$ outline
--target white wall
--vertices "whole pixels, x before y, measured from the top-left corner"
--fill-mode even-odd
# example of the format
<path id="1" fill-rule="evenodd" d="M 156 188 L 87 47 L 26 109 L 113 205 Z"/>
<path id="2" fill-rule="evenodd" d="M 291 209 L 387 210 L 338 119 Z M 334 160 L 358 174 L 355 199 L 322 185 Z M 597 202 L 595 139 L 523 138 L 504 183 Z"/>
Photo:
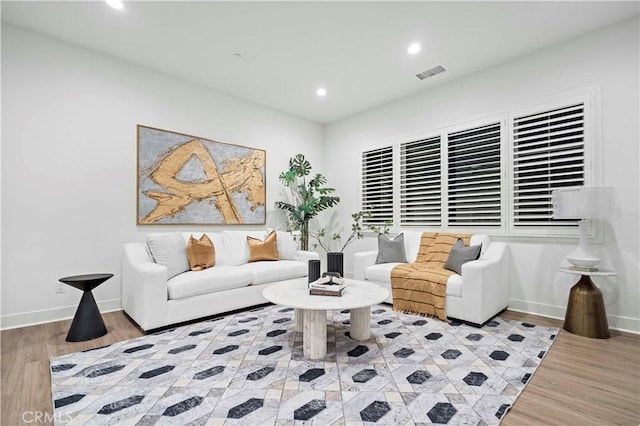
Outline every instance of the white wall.
<path id="1" fill-rule="evenodd" d="M 136 125 L 141 124 L 267 150 L 267 222 L 272 223 L 273 202 L 282 198 L 277 175 L 288 167 L 288 158 L 299 152 L 305 153 L 315 167 L 322 168 L 323 128 L 319 125 L 167 77 L 161 74 L 3 23 L 2 32 L 2 328 L 72 316 L 81 294 L 69 286 L 62 295 L 54 292 L 58 278 L 81 273 L 110 272 L 116 275 L 93 292 L 102 309 L 120 309 L 120 261 L 123 242 L 143 240 L 146 233 L 153 230 L 168 231 L 167 227 L 136 227 Z"/>
<path id="2" fill-rule="evenodd" d="M 427 131 L 443 126 L 530 104 L 539 100 L 594 85 L 601 85 L 602 111 L 602 185 L 615 187 L 620 201 L 620 215 L 606 227 L 604 250 L 609 265 L 620 274 L 616 279 L 595 279 L 604 294 L 610 326 L 640 332 L 639 239 L 638 148 L 639 144 L 639 19 L 633 19 L 605 29 L 433 89 L 328 125 L 325 131 L 325 168 L 328 179 L 335 182 L 359 182 L 360 150 L 378 142 Z M 550 316 L 563 317 L 570 287 L 577 278 L 554 271 L 577 241 L 558 243 L 511 239 L 510 243 L 512 255 L 511 308 Z M 359 209 L 359 189 L 357 185 L 340 187 L 340 223 L 347 230 L 350 223 L 349 213 Z M 357 242 L 347 249 L 347 253 L 375 247 L 375 239 L 369 238 Z M 350 256 L 346 256 L 345 270 L 351 270 Z M 331 161 L 339 153 L 340 161 Z M 344 167 L 345 162 L 354 167 Z"/>
<path id="3" fill-rule="evenodd" d="M 102 309 L 120 308 L 120 255 L 123 242 L 143 239 L 145 233 L 165 227 L 135 227 L 136 123 L 267 149 L 267 195 L 268 221 L 274 217 L 271 207 L 282 191 L 276 176 L 287 167 L 288 158 L 299 151 L 307 154 L 316 170 L 324 172 L 342 200 L 338 208 L 340 224 L 347 231 L 350 227 L 350 213 L 359 209 L 359 152 L 365 145 L 528 104 L 539 99 L 600 83 L 602 91 L 603 184 L 616 187 L 621 207 L 620 215 L 607 226 L 605 250 L 609 265 L 621 274 L 615 279 L 596 280 L 604 294 L 611 326 L 640 332 L 639 202 L 638 59 L 638 23 L 636 19 L 332 124 L 323 129 L 315 124 L 161 75 L 161 74 L 5 24 L 2 28 L 2 105 L 1 314 L 2 328 L 72 316 L 81 294 L 68 286 L 64 294 L 53 292 L 58 278 L 66 275 L 102 271 L 115 273 L 115 277 L 94 291 Z M 556 273 L 555 268 L 574 244 L 512 240 L 511 307 L 561 318 L 574 277 Z M 375 247 L 375 239 L 370 238 L 351 244 L 346 253 Z M 346 270 L 351 271 L 351 258 L 346 256 Z"/>

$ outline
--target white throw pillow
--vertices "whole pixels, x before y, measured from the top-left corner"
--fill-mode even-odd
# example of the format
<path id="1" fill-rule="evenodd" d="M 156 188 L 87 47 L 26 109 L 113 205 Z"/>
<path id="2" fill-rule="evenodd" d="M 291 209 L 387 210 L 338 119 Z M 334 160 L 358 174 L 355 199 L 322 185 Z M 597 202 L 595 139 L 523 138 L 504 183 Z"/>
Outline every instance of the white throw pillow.
<path id="1" fill-rule="evenodd" d="M 248 262 L 250 255 L 247 240 L 247 236 L 263 240 L 266 238 L 266 233 L 263 229 L 262 231 L 223 231 L 223 243 L 225 253 L 222 266 L 225 265 L 235 266 L 244 264 Z"/>
<path id="2" fill-rule="evenodd" d="M 412 263 L 416 261 L 421 242 L 422 232 L 420 231 L 404 231 L 404 241 L 406 258 L 407 262 Z"/>
<path id="3" fill-rule="evenodd" d="M 277 246 L 279 258 L 281 260 L 298 260 L 298 255 L 297 253 L 298 245 L 291 234 L 287 232 L 283 231 L 276 230 L 277 236 Z"/>
<path id="4" fill-rule="evenodd" d="M 490 237 L 486 234 L 475 234 L 471 236 L 470 242 L 469 246 L 477 245 L 481 245 L 481 251 L 480 256 L 484 255 L 489 246 L 490 242 Z"/>
<path id="5" fill-rule="evenodd" d="M 190 270 L 190 268 L 186 252 L 186 243 L 180 231 L 172 233 L 157 233 L 149 234 L 145 240 L 153 258 L 156 263 L 167 267 L 168 279 L 186 271 Z"/>

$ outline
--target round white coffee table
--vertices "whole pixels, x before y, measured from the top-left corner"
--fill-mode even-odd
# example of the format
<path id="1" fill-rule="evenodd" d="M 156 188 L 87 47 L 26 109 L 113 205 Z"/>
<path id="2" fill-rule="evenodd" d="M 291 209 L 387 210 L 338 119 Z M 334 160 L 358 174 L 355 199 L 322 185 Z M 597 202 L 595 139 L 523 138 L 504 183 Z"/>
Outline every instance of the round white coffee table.
<path id="1" fill-rule="evenodd" d="M 389 291 L 377 285 L 359 280 L 345 279 L 346 287 L 341 297 L 309 295 L 309 291 L 306 283 L 286 283 L 274 284 L 263 290 L 263 296 L 272 303 L 295 308 L 296 316 L 296 331 L 303 331 L 303 353 L 306 358 L 313 359 L 326 357 L 327 347 L 326 314 L 327 310 L 350 310 L 350 337 L 360 341 L 369 339 L 371 333 L 370 324 L 371 306 L 387 299 Z"/>

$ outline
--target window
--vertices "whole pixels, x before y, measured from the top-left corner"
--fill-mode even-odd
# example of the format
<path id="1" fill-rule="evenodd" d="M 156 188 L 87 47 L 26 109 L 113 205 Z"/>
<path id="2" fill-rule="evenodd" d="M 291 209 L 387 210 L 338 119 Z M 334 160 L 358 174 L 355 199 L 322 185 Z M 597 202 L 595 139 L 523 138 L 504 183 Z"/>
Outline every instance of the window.
<path id="1" fill-rule="evenodd" d="M 394 220 L 395 229 L 408 227 L 431 228 L 456 232 L 482 232 L 494 234 L 544 236 L 575 235 L 577 220 L 553 220 L 552 191 L 558 188 L 591 185 L 597 182 L 590 167 L 590 153 L 597 147 L 592 139 L 594 124 L 593 102 L 598 89 L 592 88 L 532 106 L 499 114 L 482 119 L 426 132 L 419 136 L 362 153 L 362 207 L 374 213 L 364 224 L 378 225 Z"/>
<path id="2" fill-rule="evenodd" d="M 439 226 L 441 222 L 441 147 L 440 136 L 404 143 L 400 144 L 400 226 Z"/>
<path id="3" fill-rule="evenodd" d="M 553 190 L 562 187 L 581 186 L 585 184 L 585 106 L 583 102 L 513 118 L 513 223 L 515 227 L 530 226 L 566 226 L 576 221 L 554 220 L 552 216 L 553 210 L 551 197 Z"/>
<path id="4" fill-rule="evenodd" d="M 393 192 L 393 146 L 386 147 L 363 152 L 362 155 L 362 209 L 370 212 L 372 216 L 363 218 L 363 225 L 381 226 L 388 222 L 392 222 L 394 213 Z"/>
<path id="5" fill-rule="evenodd" d="M 501 124 L 498 122 L 448 134 L 448 223 L 452 226 L 501 226 Z"/>

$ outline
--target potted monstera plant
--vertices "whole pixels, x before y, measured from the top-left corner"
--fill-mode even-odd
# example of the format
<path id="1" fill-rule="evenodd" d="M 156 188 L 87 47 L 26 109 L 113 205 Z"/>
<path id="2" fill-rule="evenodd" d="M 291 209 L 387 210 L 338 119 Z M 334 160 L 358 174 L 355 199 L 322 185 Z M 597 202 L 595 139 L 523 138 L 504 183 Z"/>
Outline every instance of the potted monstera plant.
<path id="1" fill-rule="evenodd" d="M 290 202 L 277 201 L 274 207 L 284 210 L 287 214 L 289 225 L 292 231 L 300 232 L 301 250 L 308 250 L 309 238 L 309 222 L 322 211 L 335 205 L 340 201 L 339 197 L 333 195 L 335 188 L 325 187 L 326 177 L 321 174 L 311 175 L 312 166 L 302 153 L 289 159 L 289 169 L 279 174 L 279 180 L 290 192 Z"/>

